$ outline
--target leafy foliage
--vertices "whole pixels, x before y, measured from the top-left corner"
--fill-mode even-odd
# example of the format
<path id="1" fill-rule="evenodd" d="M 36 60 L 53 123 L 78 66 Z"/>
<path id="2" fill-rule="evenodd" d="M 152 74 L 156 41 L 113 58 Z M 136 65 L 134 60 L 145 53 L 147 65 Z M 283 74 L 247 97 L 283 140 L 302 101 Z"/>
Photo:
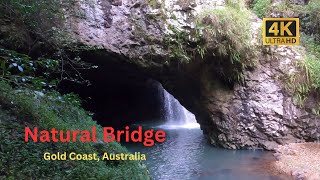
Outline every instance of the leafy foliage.
<path id="1" fill-rule="evenodd" d="M 171 31 L 173 33 L 167 36 L 166 36 L 164 40 L 166 43 L 167 49 L 168 47 L 169 55 L 170 59 L 179 61 L 182 63 L 186 63 L 190 62 L 191 58 L 189 55 L 189 51 L 188 53 L 186 46 L 187 48 L 189 46 L 188 33 L 184 31 L 177 29 L 172 26 L 169 26 Z"/>
<path id="2" fill-rule="evenodd" d="M 231 83 L 243 81 L 243 73 L 246 68 L 254 66 L 254 57 L 256 52 L 251 43 L 251 24 L 249 20 L 250 12 L 246 9 L 243 1 L 235 0 L 227 0 L 227 7 L 220 9 L 209 9 L 203 10 L 202 14 L 198 15 L 196 25 L 192 30 L 188 31 L 183 30 L 170 26 L 171 33 L 164 39 L 168 48 L 168 51 L 170 55 L 170 60 L 177 60 L 182 63 L 188 63 L 197 59 L 214 59 L 215 63 L 212 64 L 223 67 L 217 73 L 225 80 Z"/>
<path id="3" fill-rule="evenodd" d="M 0 48 L 0 79 L 5 80 L 16 86 L 28 87 L 32 89 L 42 90 L 51 89 L 55 88 L 61 80 L 66 80 L 73 81 L 79 83 L 89 83 L 88 81 L 82 78 L 79 69 L 88 68 L 96 68 L 96 66 L 92 66 L 86 63 L 81 62 L 80 58 L 76 56 L 72 59 L 68 57 L 67 61 L 58 60 L 49 58 L 41 57 L 34 59 L 24 54 L 18 53 L 16 51 L 8 50 Z"/>
<path id="4" fill-rule="evenodd" d="M 61 152 L 92 153 L 96 153 L 100 155 L 104 152 L 113 153 L 127 153 L 126 149 L 116 142 L 94 144 L 96 143 L 35 143 L 31 142 L 27 143 L 24 142 L 24 127 L 39 127 L 39 129 L 49 129 L 54 128 L 62 130 L 89 129 L 93 126 L 97 126 L 97 138 L 102 140 L 102 127 L 96 124 L 87 113 L 80 106 L 80 100 L 73 95 L 66 95 L 62 96 L 58 93 L 54 91 L 44 94 L 26 89 L 13 89 L 5 81 L 0 81 L 0 100 L 1 104 L 0 115 L 0 136 L 1 140 L 0 151 L 1 160 L 0 161 L 0 179 L 142 179 L 150 179 L 148 172 L 145 166 L 136 161 L 121 161 L 117 162 L 103 161 L 96 162 L 90 161 L 43 161 L 43 152 Z"/>
<path id="5" fill-rule="evenodd" d="M 320 1 L 318 0 L 311 0 L 305 8 L 306 20 L 304 20 L 305 22 L 303 25 L 304 29 L 305 27 L 305 32 L 314 37 L 318 41 L 320 41 Z"/>
<path id="6" fill-rule="evenodd" d="M 97 127 L 98 138 L 102 140 L 102 127 L 96 124 L 87 112 L 80 107 L 80 100 L 73 94 L 62 95 L 52 89 L 63 79 L 84 81 L 77 69 L 88 68 L 74 52 L 71 58 L 64 47 L 73 47 L 68 44 L 73 42 L 66 35 L 62 26 L 64 15 L 63 9 L 64 3 L 73 3 L 73 1 L 63 1 L 57 0 L 47 1 L 37 0 L 33 1 L 27 0 L 0 1 L 0 23 L 8 26 L 10 30 L 7 35 L 0 34 L 0 44 L 5 47 L 9 47 L 31 55 L 22 54 L 9 50 L 0 48 L 0 137 L 1 141 L 0 150 L 0 179 L 149 179 L 148 171 L 142 163 L 135 161 L 107 162 L 79 161 L 43 161 L 43 152 L 62 152 L 95 153 L 100 154 L 104 152 L 113 153 L 124 153 L 128 151 L 118 143 L 40 143 L 24 143 L 24 127 L 39 127 L 39 129 L 48 129 L 55 128 L 61 130 L 89 129 L 93 126 Z M 11 27 L 14 23 L 15 27 Z"/>
<path id="7" fill-rule="evenodd" d="M 60 66 L 59 61 L 52 59 L 41 58 L 36 61 L 32 60 L 28 55 L 20 54 L 14 51 L 5 50 L 0 48 L 0 58 L 1 62 L 0 71 L 0 78 L 9 82 L 15 85 L 33 88 L 41 90 L 45 88 L 54 88 L 59 81 L 53 78 L 54 74 L 59 75 L 60 70 L 59 69 Z"/>
<path id="8" fill-rule="evenodd" d="M 270 10 L 272 1 L 270 0 L 255 0 L 254 3 L 253 7 L 253 11 L 256 13 L 259 18 L 263 18 L 267 16 L 267 15 Z"/>
<path id="9" fill-rule="evenodd" d="M 272 8 L 272 13 L 270 10 L 269 14 L 271 13 L 275 14 L 279 17 L 298 17 L 304 10 L 304 6 L 291 3 L 288 1 L 284 1 L 286 2 L 282 2 L 275 4 Z"/>
<path id="10" fill-rule="evenodd" d="M 298 68 L 300 68 L 299 72 L 298 72 L 290 77 L 288 85 L 290 91 L 294 94 L 295 100 L 298 105 L 303 106 L 306 99 L 311 95 L 319 102 L 320 92 L 320 44 L 316 42 L 313 37 L 302 34 L 301 42 L 306 48 L 307 53 L 302 61 L 298 63 Z M 316 109 L 320 108 L 320 104 L 318 104 Z"/>
<path id="11" fill-rule="evenodd" d="M 199 55 L 201 59 L 205 59 L 204 58 L 206 51 L 205 46 L 201 43 L 202 39 L 201 28 L 203 27 L 198 26 L 193 29 L 192 31 L 188 32 L 187 31 L 176 28 L 173 26 L 169 26 L 170 31 L 171 29 L 171 34 L 165 36 L 164 41 L 166 43 L 167 49 L 169 53 L 170 60 L 177 60 L 181 63 L 188 63 L 195 59 L 198 55 Z"/>
<path id="12" fill-rule="evenodd" d="M 37 0 L 33 1 L 27 0 L 10 0 L 6 1 L 0 1 L 0 8 L 1 12 L 0 19 L 6 19 L 20 28 L 16 30 L 3 39 L 3 43 L 8 42 L 13 43 L 16 47 L 9 47 L 14 49 L 19 48 L 24 48 L 25 44 L 20 42 L 31 40 L 31 39 L 25 36 L 37 36 L 36 42 L 38 41 L 46 42 L 46 45 L 55 46 L 61 41 L 65 38 L 63 33 L 60 30 L 59 32 L 57 27 L 62 28 L 62 21 L 64 17 L 62 10 L 62 1 L 57 0 L 45 1 Z M 31 46 L 35 44 L 30 44 L 30 42 L 26 42 Z M 13 38 L 11 39 L 5 39 L 7 38 Z"/>
<path id="13" fill-rule="evenodd" d="M 5 63 L 10 65 L 10 63 L 17 60 L 17 58 L 21 58 L 25 67 L 29 69 L 20 74 L 14 73 L 15 76 L 19 75 L 22 76 L 31 73 L 30 69 L 38 67 L 37 72 L 42 70 L 54 71 L 60 75 L 59 80 L 68 79 L 66 80 L 75 81 L 79 83 L 90 83 L 81 77 L 80 69 L 88 69 L 94 67 L 84 62 L 77 55 L 83 49 L 78 45 L 74 44 L 74 40 L 68 33 L 68 31 L 65 26 L 65 7 L 74 7 L 75 0 L 67 1 L 56 0 L 48 1 L 37 0 L 33 1 L 27 0 L 9 0 L 7 1 L 0 1 L 0 23 L 4 25 L 6 31 L 1 31 L 0 36 L 0 46 L 6 49 L 12 49 L 24 53 L 33 58 L 32 61 L 29 57 L 19 55 L 16 53 L 1 49 L 0 54 L 5 54 L 11 59 L 3 58 L 0 60 L 11 61 Z M 45 71 L 41 76 L 48 76 L 53 75 Z M 87 50 L 91 50 L 95 47 L 87 47 Z M 44 82 L 38 79 L 38 85 Z M 31 61 L 34 67 L 31 68 L 29 65 Z M 54 64 L 51 63 L 55 63 L 54 67 L 47 67 Z M 23 68 L 20 64 L 17 68 Z M 20 56 L 22 57 L 12 57 L 14 56 Z M 25 76 L 22 80 L 26 80 Z"/>
<path id="14" fill-rule="evenodd" d="M 218 59 L 229 62 L 226 66 L 223 73 L 226 78 L 231 82 L 236 81 L 242 81 L 243 77 L 243 71 L 248 67 L 254 66 L 254 62 L 255 50 L 251 43 L 252 38 L 251 35 L 251 24 L 249 20 L 250 12 L 244 8 L 240 6 L 234 6 L 233 4 L 221 9 L 217 9 L 207 10 L 202 13 L 199 17 L 198 22 L 198 26 L 202 27 L 202 34 L 206 51 L 209 52 Z"/>
<path id="15" fill-rule="evenodd" d="M 271 13 L 275 14 L 280 17 L 299 17 L 301 22 L 301 28 L 305 33 L 314 37 L 319 41 L 320 39 L 320 1 L 318 0 L 310 0 L 308 4 L 306 5 L 300 5 L 292 3 L 289 1 L 285 1 L 277 3 L 275 3 L 271 8 L 272 2 L 271 0 L 255 0 L 254 2 L 253 9 L 256 14 L 261 18 L 266 17 L 271 15 Z"/>
<path id="16" fill-rule="evenodd" d="M 226 0 L 225 2 L 228 7 L 230 7 L 240 10 L 240 9 L 244 10 L 245 7 L 246 9 L 246 1 L 242 0 Z"/>
<path id="17" fill-rule="evenodd" d="M 316 100 L 316 104 L 312 111 L 314 114 L 319 115 L 320 113 L 320 61 L 320 46 L 319 42 L 320 38 L 320 13 L 320 1 L 316 0 L 310 0 L 308 4 L 304 6 L 302 5 L 296 5 L 291 3 L 285 2 L 277 4 L 273 9 L 273 12 L 279 13 L 286 17 L 295 17 L 299 16 L 300 18 L 302 34 L 301 35 L 301 43 L 305 50 L 305 54 L 303 60 L 299 62 L 297 67 L 299 71 L 294 74 L 289 76 L 288 86 L 288 90 L 294 95 L 295 103 L 302 107 L 305 106 L 306 99 L 312 97 Z"/>

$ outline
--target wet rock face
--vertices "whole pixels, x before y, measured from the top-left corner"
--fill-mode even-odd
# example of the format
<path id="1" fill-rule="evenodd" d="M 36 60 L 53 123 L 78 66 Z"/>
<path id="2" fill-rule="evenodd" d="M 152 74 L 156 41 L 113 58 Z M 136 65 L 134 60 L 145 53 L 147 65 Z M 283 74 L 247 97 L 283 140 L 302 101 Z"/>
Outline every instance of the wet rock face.
<path id="1" fill-rule="evenodd" d="M 124 56 L 129 61 L 134 61 L 134 59 L 139 59 L 134 63 L 138 63 L 142 66 L 150 66 L 156 61 L 151 61 L 146 58 L 155 57 L 162 58 L 166 56 L 166 53 L 163 49 L 161 42 L 164 35 L 165 28 L 162 16 L 166 16 L 160 10 L 151 8 L 148 0 L 111 0 L 98 0 L 91 3 L 92 4 L 82 2 L 77 4 L 76 11 L 82 12 L 82 18 L 71 16 L 69 20 L 72 35 L 81 43 L 103 49 L 110 53 L 116 54 L 120 56 Z M 157 0 L 151 1 L 157 4 Z M 155 19 L 159 19 L 161 21 L 156 21 Z"/>
<path id="2" fill-rule="evenodd" d="M 146 15 L 149 10 L 146 3 L 147 2 L 130 0 L 114 0 L 110 1 L 106 0 L 100 0 L 96 1 L 93 1 L 93 4 L 87 3 L 79 3 L 76 11 L 82 12 L 82 18 L 75 17 L 71 17 L 70 21 L 73 35 L 78 39 L 78 41 L 84 44 L 102 48 L 110 52 L 121 55 L 122 54 L 131 59 L 134 58 L 138 58 L 144 54 L 149 52 L 145 45 L 146 43 L 144 38 L 140 38 L 136 33 L 138 32 L 137 28 L 141 28 L 141 30 L 147 38 L 148 32 L 152 32 L 154 37 L 158 37 L 162 29 L 151 25 L 146 28 Z"/>
<path id="3" fill-rule="evenodd" d="M 224 147 L 234 149 L 259 147 L 271 150 L 275 148 L 278 144 L 284 144 L 294 142 L 300 142 L 306 140 L 316 140 L 319 138 L 320 128 L 319 129 L 320 119 L 312 115 L 294 105 L 293 98 L 288 95 L 284 89 L 285 84 L 279 79 L 290 72 L 294 71 L 293 64 L 295 61 L 299 61 L 300 55 L 293 48 L 285 47 L 271 48 L 272 56 L 265 56 L 258 66 L 254 71 L 248 73 L 244 85 L 237 85 L 227 93 L 221 94 L 221 89 L 213 90 L 207 105 L 208 111 L 211 112 L 211 120 L 215 123 L 216 127 L 214 128 L 216 133 L 211 133 L 211 141 Z M 219 99 L 214 97 L 223 97 Z"/>
<path id="4" fill-rule="evenodd" d="M 151 77 L 161 82 L 165 88 L 179 100 L 185 107 L 196 115 L 198 121 L 211 143 L 227 148 L 235 149 L 244 148 L 261 148 L 272 149 L 279 144 L 307 140 L 315 140 L 320 132 L 318 126 L 319 120 L 293 104 L 292 99 L 286 92 L 281 77 L 294 71 L 293 64 L 301 57 L 296 51 L 287 47 L 281 47 L 269 50 L 269 54 L 260 54 L 259 63 L 255 69 L 246 73 L 245 84 L 229 87 L 222 82 L 213 73 L 205 73 L 207 66 L 205 61 L 181 65 L 167 63 L 168 53 L 163 44 L 163 39 L 168 30 L 168 24 L 184 29 L 193 28 L 193 16 L 206 6 L 217 7 L 223 7 L 224 0 L 191 0 L 187 1 L 173 0 L 166 0 L 161 3 L 156 0 L 143 1 L 127 0 L 98 0 L 96 4 L 78 3 L 78 10 L 83 13 L 83 17 L 69 17 L 69 23 L 72 34 L 81 44 L 98 47 L 103 50 L 104 60 L 117 59 L 122 59 L 120 66 L 133 66 Z M 255 33 L 261 25 L 261 20 L 253 17 Z M 212 87 L 207 89 L 208 83 L 207 78 Z M 174 14 L 175 18 L 169 19 Z"/>
<path id="5" fill-rule="evenodd" d="M 167 51 L 165 47 L 164 36 L 170 31 L 168 26 L 173 25 L 178 28 L 187 30 L 193 28 L 194 24 L 192 18 L 205 7 L 219 7 L 224 5 L 224 0 L 188 0 L 186 1 L 178 0 L 98 0 L 96 1 L 81 1 L 77 3 L 75 7 L 70 10 L 73 11 L 67 18 L 67 24 L 70 28 L 71 33 L 79 43 L 93 46 L 107 50 L 107 52 L 114 53 L 126 57 L 128 61 L 134 61 L 141 66 L 161 66 L 166 63 Z M 76 16 L 71 14 L 81 14 Z"/>

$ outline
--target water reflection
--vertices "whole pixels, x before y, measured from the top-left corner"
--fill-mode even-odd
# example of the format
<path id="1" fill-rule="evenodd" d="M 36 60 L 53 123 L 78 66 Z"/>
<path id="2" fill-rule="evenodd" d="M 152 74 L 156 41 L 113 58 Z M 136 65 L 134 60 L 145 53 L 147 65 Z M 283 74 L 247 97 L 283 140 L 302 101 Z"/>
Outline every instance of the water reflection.
<path id="1" fill-rule="evenodd" d="M 128 149 L 133 152 L 138 151 L 147 155 L 147 159 L 146 163 L 154 178 L 158 180 L 181 180 L 179 179 L 188 180 L 198 179 L 201 180 L 246 180 L 271 180 L 282 179 L 279 177 L 275 177 L 266 173 L 262 170 L 258 171 L 258 166 L 261 166 L 262 160 L 272 156 L 267 152 L 262 151 L 244 150 L 235 151 L 215 148 L 208 144 L 203 135 L 201 129 L 188 129 L 182 128 L 180 129 L 165 129 L 167 140 L 163 143 L 157 144 L 152 147 L 146 147 L 135 144 L 127 144 Z"/>
<path id="2" fill-rule="evenodd" d="M 201 142 L 203 137 L 201 133 L 197 134 L 192 134 L 195 135 L 191 138 L 188 130 L 182 129 L 178 131 L 172 130 L 167 130 L 165 131 L 171 135 L 167 135 L 167 141 L 156 148 L 152 150 L 150 155 L 155 161 L 152 162 L 158 163 L 160 159 L 160 161 L 165 162 L 161 166 L 155 167 L 150 167 L 152 172 L 155 172 L 155 177 L 162 179 L 178 179 L 182 177 L 189 179 L 195 173 L 200 171 L 200 165 L 199 163 L 201 156 L 197 155 L 197 153 L 202 153 Z M 197 141 L 195 142 L 195 138 Z"/>
<path id="3" fill-rule="evenodd" d="M 160 125 L 156 122 L 143 126 L 147 129 L 151 128 L 162 129 L 166 132 L 166 141 L 163 143 L 159 143 L 151 147 L 145 147 L 140 144 L 125 144 L 131 152 L 139 152 L 144 153 L 148 156 L 146 163 L 154 179 L 159 180 L 208 180 L 271 180 L 280 179 L 279 177 L 275 177 L 263 171 L 263 167 L 259 169 L 266 159 L 272 157 L 268 152 L 243 150 L 239 151 L 234 151 L 216 148 L 208 144 L 201 131 L 194 115 L 187 110 L 171 95 L 158 83 L 159 92 L 163 108 L 162 113 L 165 123 Z"/>

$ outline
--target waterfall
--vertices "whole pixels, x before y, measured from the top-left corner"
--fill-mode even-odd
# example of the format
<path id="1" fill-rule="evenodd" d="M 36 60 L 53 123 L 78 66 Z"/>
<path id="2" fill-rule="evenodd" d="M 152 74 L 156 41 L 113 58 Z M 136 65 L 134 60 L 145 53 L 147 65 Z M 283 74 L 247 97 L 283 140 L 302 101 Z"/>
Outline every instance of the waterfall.
<path id="1" fill-rule="evenodd" d="M 199 124 L 198 124 L 194 115 L 181 105 L 179 101 L 176 99 L 162 87 L 162 86 L 159 82 L 159 89 L 161 93 L 160 94 L 163 105 L 163 112 L 162 112 L 165 123 L 162 127 L 171 128 L 199 128 Z"/>
<path id="2" fill-rule="evenodd" d="M 163 96 L 165 97 L 162 98 L 164 110 L 163 108 L 163 117 L 165 121 L 169 123 L 170 122 L 172 122 L 174 118 L 173 107 L 174 103 L 175 103 L 173 98 L 170 97 L 171 95 L 163 89 L 162 88 L 163 92 Z"/>

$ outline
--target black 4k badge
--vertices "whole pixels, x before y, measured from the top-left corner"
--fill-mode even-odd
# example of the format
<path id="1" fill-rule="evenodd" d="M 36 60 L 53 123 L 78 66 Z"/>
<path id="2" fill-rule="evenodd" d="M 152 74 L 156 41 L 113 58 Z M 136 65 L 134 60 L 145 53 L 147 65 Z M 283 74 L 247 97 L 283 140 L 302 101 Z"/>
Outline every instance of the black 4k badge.
<path id="1" fill-rule="evenodd" d="M 299 43 L 299 18 L 263 18 L 263 45 L 298 45 Z"/>

